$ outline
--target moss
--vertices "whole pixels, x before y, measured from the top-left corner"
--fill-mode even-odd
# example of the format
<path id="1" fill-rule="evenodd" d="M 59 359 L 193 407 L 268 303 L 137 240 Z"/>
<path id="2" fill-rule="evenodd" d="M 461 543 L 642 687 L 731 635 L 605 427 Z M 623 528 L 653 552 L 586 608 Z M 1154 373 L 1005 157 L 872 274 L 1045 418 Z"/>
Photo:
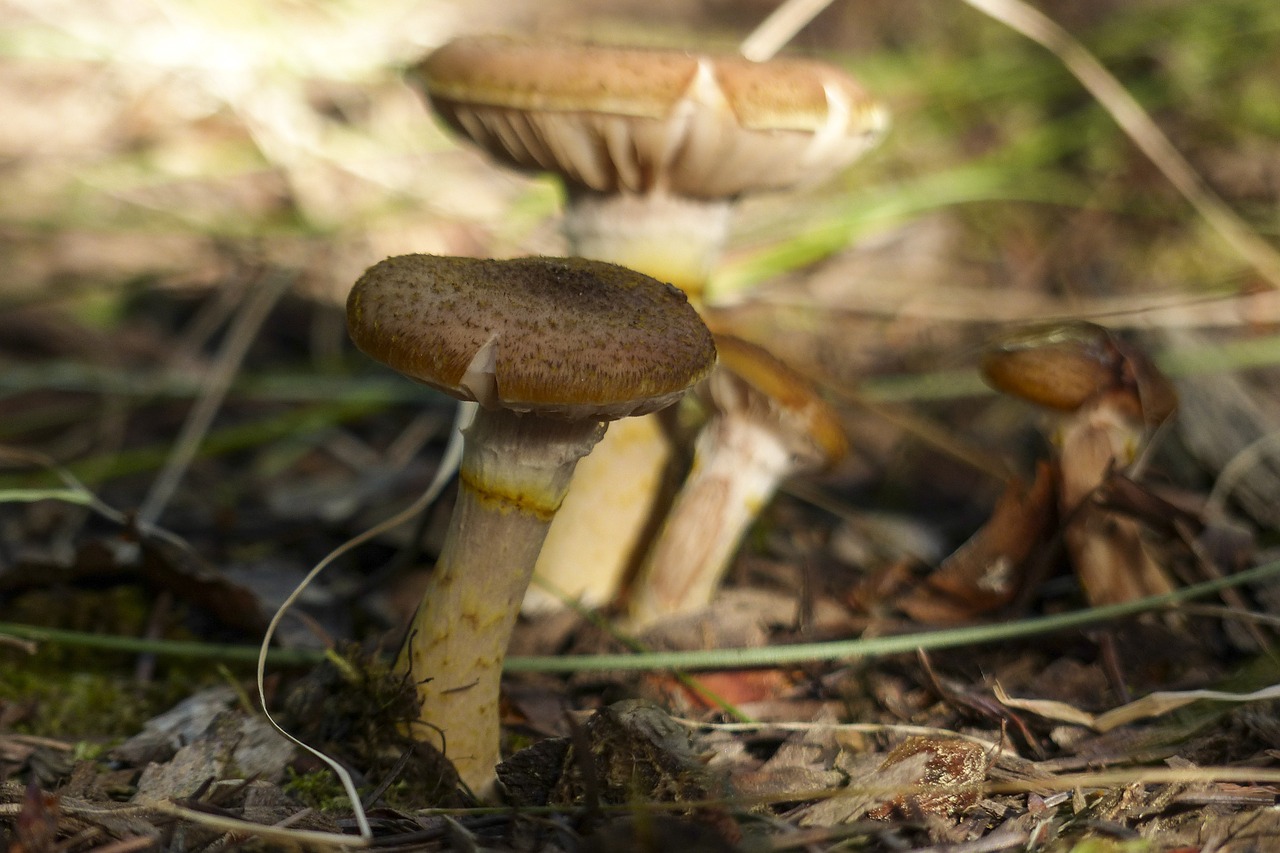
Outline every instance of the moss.
<path id="1" fill-rule="evenodd" d="M 340 782 L 335 774 L 325 768 L 302 773 L 289 766 L 286 770 L 286 778 L 281 788 L 304 805 L 322 812 L 337 814 L 349 814 L 351 810 L 350 803 Z"/>
<path id="2" fill-rule="evenodd" d="M 415 742 L 408 733 L 418 713 L 415 689 L 405 676 L 392 670 L 387 661 L 353 648 L 332 656 L 291 692 L 284 711 L 286 727 L 297 736 L 359 771 L 366 795 L 386 783 L 377 801 L 392 808 L 407 810 L 439 806 L 457 806 L 466 804 L 459 796 L 456 772 L 430 744 Z M 312 780 L 313 773 L 298 775 L 296 795 L 315 807 L 329 799 L 346 801 L 330 772 L 320 771 L 327 781 Z"/>
<path id="3" fill-rule="evenodd" d="M 0 647 L 0 706 L 11 730 L 26 734 L 72 740 L 91 739 L 101 742 L 135 735 L 144 723 L 212 679 L 208 665 L 197 662 L 161 663 L 151 679 L 140 683 L 135 673 L 137 655 L 41 642 L 35 655 Z M 79 589 L 56 587 L 30 591 L 6 602 L 6 614 L 16 622 L 65 628 L 102 635 L 137 636 L 145 631 L 151 612 L 151 598 L 139 587 L 121 585 L 104 589 Z"/>
<path id="4" fill-rule="evenodd" d="M 0 668 L 0 700 L 16 718 L 12 728 L 17 732 L 46 737 L 67 739 L 123 737 L 136 733 L 144 722 L 162 708 L 152 687 L 144 687 L 111 672 L 63 671 L 45 666 L 26 667 L 6 665 Z"/>
<path id="5" fill-rule="evenodd" d="M 71 666 L 64 665 L 65 654 L 52 648 L 30 656 L 0 650 L 0 710 L 9 721 L 8 729 L 18 733 L 76 741 L 91 740 L 76 747 L 85 759 L 103 750 L 103 744 L 135 735 L 146 721 L 167 709 L 209 680 L 207 673 L 195 673 L 181 669 L 162 668 L 155 679 L 141 684 L 133 674 L 131 663 L 114 666 L 99 660 L 97 667 L 84 663 Z"/>
<path id="6" fill-rule="evenodd" d="M 139 586 L 122 583 L 97 589 L 81 589 L 59 585 L 38 587 L 15 596 L 5 602 L 5 619 L 11 622 L 68 629 L 103 635 L 138 636 L 146 630 L 152 607 L 152 596 Z M 47 666 L 102 669 L 104 662 L 127 665 L 132 657 L 127 655 L 114 655 L 104 659 L 102 651 L 86 648 L 80 649 L 44 644 L 37 659 Z M 122 578 L 112 578 L 105 571 L 102 576 L 104 584 Z"/>

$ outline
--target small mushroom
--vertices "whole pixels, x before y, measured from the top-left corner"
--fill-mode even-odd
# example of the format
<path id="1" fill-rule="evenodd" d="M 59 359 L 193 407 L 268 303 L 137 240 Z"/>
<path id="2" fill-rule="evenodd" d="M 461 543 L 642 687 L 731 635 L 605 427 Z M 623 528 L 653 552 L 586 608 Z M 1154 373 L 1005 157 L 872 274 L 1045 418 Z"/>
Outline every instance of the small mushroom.
<path id="1" fill-rule="evenodd" d="M 1055 433 L 1059 465 L 1058 505 L 1067 549 L 1087 599 L 1094 605 L 1113 604 L 1171 591 L 1174 584 L 1147 543 L 1137 520 L 1099 505 L 1093 498 L 1114 472 L 1132 465 L 1147 437 L 1174 414 L 1177 404 L 1176 390 L 1143 353 L 1115 338 L 1104 326 L 1078 321 L 1021 331 L 993 343 L 983 357 L 982 372 L 987 381 L 998 390 L 1062 413 Z"/>
<path id="2" fill-rule="evenodd" d="M 499 756 L 499 681 L 507 643 L 547 528 L 561 503 L 577 461 L 591 450 L 613 419 L 655 411 L 674 402 L 710 370 L 716 357 L 712 337 L 680 291 L 616 265 L 579 259 L 526 258 L 504 261 L 412 255 L 386 259 L 367 270 L 350 293 L 347 309 L 350 336 L 362 351 L 400 372 L 455 397 L 480 403 L 474 421 L 466 428 L 458 498 L 443 548 L 398 660 L 416 683 L 421 711 L 419 735 L 428 740 L 438 732 L 443 750 L 473 790 L 487 789 Z"/>
<path id="3" fill-rule="evenodd" d="M 835 414 L 808 381 L 758 346 L 724 334 L 715 336 L 720 361 L 717 368 L 696 390 L 709 409 L 709 416 L 695 443 L 693 465 L 631 594 L 631 618 L 640 629 L 662 618 L 699 610 L 711 601 L 747 528 L 772 497 L 779 483 L 793 474 L 818 470 L 840 460 L 847 452 L 847 439 Z"/>

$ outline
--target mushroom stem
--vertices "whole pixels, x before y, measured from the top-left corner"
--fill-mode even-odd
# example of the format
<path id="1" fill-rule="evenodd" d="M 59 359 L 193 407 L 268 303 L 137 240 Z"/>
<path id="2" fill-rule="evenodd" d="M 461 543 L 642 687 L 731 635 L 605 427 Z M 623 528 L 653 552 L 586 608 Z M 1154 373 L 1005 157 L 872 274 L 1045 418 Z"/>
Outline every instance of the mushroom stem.
<path id="1" fill-rule="evenodd" d="M 570 188 L 563 226 L 572 254 L 615 263 L 635 269 L 681 288 L 695 307 L 701 308 L 705 285 L 722 253 L 728 234 L 732 205 L 731 199 L 698 199 L 657 191 L 642 194 L 606 193 Z"/>
<path id="2" fill-rule="evenodd" d="M 672 445 L 655 415 L 626 419 L 609 433 L 576 475 L 560 521 L 554 525 L 538 563 L 538 574 L 557 595 L 533 587 L 525 600 L 525 612 L 544 612 L 559 606 L 559 593 L 590 607 L 610 605 L 624 581 L 643 560 L 648 538 L 667 509 L 662 486 L 671 475 Z M 705 286 L 725 244 L 732 205 L 730 200 L 698 200 L 655 191 L 642 194 L 595 192 L 571 187 L 562 227 L 573 254 L 632 268 L 682 289 L 692 305 L 701 311 Z"/>
<path id="3" fill-rule="evenodd" d="M 643 582 L 637 585 L 631 605 L 631 616 L 635 627 L 644 627 L 666 616 L 693 611 L 709 605 L 746 530 L 773 495 L 778 484 L 794 468 L 790 448 L 770 428 L 752 420 L 714 415 L 696 438 L 693 467 L 648 558 Z"/>
<path id="4" fill-rule="evenodd" d="M 576 475 L 560 521 L 554 524 L 537 566 L 537 574 L 555 593 L 532 587 L 523 605 L 526 613 L 548 612 L 560 606 L 560 595 L 592 607 L 609 605 L 643 558 L 650 536 L 668 508 L 663 486 L 671 475 L 672 443 L 654 415 L 625 420 L 613 428 Z M 732 203 L 729 199 L 701 200 L 656 191 L 643 194 L 607 194 L 571 187 L 562 227 L 573 255 L 624 265 L 681 288 L 695 308 L 702 309 L 705 286 L 727 240 Z"/>
<path id="5" fill-rule="evenodd" d="M 791 474 L 822 469 L 845 455 L 848 443 L 838 418 L 806 380 L 757 345 L 726 335 L 717 335 L 716 340 L 720 360 L 717 368 L 697 389 L 710 414 L 695 443 L 692 468 L 631 591 L 631 614 L 635 628 L 642 628 L 663 617 L 691 612 L 707 606 L 726 571 L 743 534 L 771 498 L 778 484 Z"/>
<path id="6" fill-rule="evenodd" d="M 1085 597 L 1094 606 L 1110 605 L 1174 591 L 1174 584 L 1144 536 L 1138 520 L 1099 505 L 1093 497 L 1116 469 L 1130 465 L 1145 434 L 1141 423 L 1132 410 L 1114 396 L 1104 396 L 1079 408 L 1061 427 L 1059 456 L 1061 473 L 1059 492 L 1061 513 L 1066 522 L 1062 534 Z"/>
<path id="7" fill-rule="evenodd" d="M 578 460 L 589 452 L 604 433 L 605 425 L 597 420 L 571 421 L 536 415 L 481 409 L 465 432 L 465 448 L 460 470 L 460 490 L 445 543 L 397 663 L 415 680 L 421 713 L 419 736 L 434 740 L 438 732 L 441 747 L 467 785 L 479 793 L 489 786 L 499 759 L 499 687 L 502 664 L 517 614 L 549 525 L 562 501 Z"/>
<path id="8" fill-rule="evenodd" d="M 663 499 L 671 465 L 671 442 L 657 414 L 623 419 L 612 424 L 595 450 L 578 465 L 568 492 L 539 555 L 533 583 L 525 597 L 522 610 L 528 614 L 552 613 L 563 607 L 566 599 L 587 607 L 603 607 L 612 604 L 623 579 L 634 573 L 670 499 Z"/>

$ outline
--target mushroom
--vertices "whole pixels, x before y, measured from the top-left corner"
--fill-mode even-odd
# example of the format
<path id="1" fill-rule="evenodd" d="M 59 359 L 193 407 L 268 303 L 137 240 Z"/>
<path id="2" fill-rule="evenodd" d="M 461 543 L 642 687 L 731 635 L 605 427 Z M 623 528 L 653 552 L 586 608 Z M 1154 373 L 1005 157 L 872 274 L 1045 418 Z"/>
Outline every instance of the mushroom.
<path id="1" fill-rule="evenodd" d="M 706 606 L 712 599 L 745 532 L 782 480 L 794 474 L 818 470 L 841 459 L 847 452 L 847 440 L 835 413 L 808 381 L 758 346 L 725 334 L 715 337 L 720 360 L 717 368 L 696 390 L 711 412 L 696 440 L 692 467 L 631 594 L 631 619 L 638 629 L 667 616 L 688 613 Z"/>
<path id="2" fill-rule="evenodd" d="M 349 333 L 360 350 L 409 377 L 480 407 L 466 430 L 458 499 L 444 545 L 397 663 L 416 681 L 423 740 L 438 731 L 443 749 L 473 791 L 487 788 L 499 757 L 499 681 L 506 647 L 541 544 L 567 489 L 575 464 L 601 439 L 608 421 L 658 410 L 670 404 L 710 371 L 716 357 L 712 337 L 680 291 L 617 265 L 580 259 L 524 258 L 504 261 L 412 255 L 386 259 L 367 270 L 351 291 L 347 306 Z"/>
<path id="3" fill-rule="evenodd" d="M 744 194 L 788 188 L 829 178 L 878 142 L 888 127 L 888 115 L 843 68 L 799 58 L 756 63 L 739 57 L 478 36 L 456 39 L 435 50 L 409 74 L 445 122 L 500 161 L 522 169 L 547 171 L 562 178 L 568 193 L 563 227 L 573 254 L 619 263 L 681 286 L 700 307 L 705 283 L 722 250 L 734 199 Z M 558 592 L 592 606 L 608 603 L 640 557 L 660 506 L 659 491 L 668 476 L 670 443 L 663 428 L 652 419 L 635 419 L 609 432 L 603 446 L 580 468 L 559 519 L 547 540 L 536 574 Z M 534 588 L 525 604 L 532 609 L 556 600 Z M 615 489 L 618 481 L 632 484 L 624 494 Z"/>
<path id="4" fill-rule="evenodd" d="M 1059 466 L 1058 504 L 1066 547 L 1086 597 L 1093 606 L 1119 603 L 1173 590 L 1173 583 L 1145 540 L 1138 520 L 1103 506 L 1093 498 L 1115 470 L 1133 464 L 1144 441 L 1176 412 L 1177 391 L 1142 352 L 1116 339 L 1105 327 L 1078 321 L 1020 331 L 990 345 L 982 361 L 983 376 L 996 389 L 1063 414 L 1056 432 Z"/>
<path id="5" fill-rule="evenodd" d="M 879 142 L 888 127 L 887 112 L 844 70 L 824 62 L 789 58 L 757 63 L 735 56 L 715 56 L 679 51 L 531 41 L 495 36 L 462 37 L 440 47 L 414 68 L 411 77 L 445 121 L 499 160 L 519 168 L 551 172 L 563 178 L 569 193 L 564 228 L 574 254 L 620 263 L 682 286 L 696 305 L 726 237 L 732 201 L 743 194 L 790 188 L 827 179 Z"/>

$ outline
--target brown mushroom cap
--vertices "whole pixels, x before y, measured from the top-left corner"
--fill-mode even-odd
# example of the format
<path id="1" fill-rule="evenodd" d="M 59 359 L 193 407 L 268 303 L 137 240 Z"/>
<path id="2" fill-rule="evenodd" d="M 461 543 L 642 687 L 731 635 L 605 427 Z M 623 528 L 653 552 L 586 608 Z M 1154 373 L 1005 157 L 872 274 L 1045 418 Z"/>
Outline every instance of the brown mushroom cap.
<path id="1" fill-rule="evenodd" d="M 758 64 L 736 56 L 714 57 L 677 51 L 529 42 L 491 36 L 459 38 L 434 51 L 410 75 L 447 122 L 498 158 L 521 168 L 551 170 L 571 184 L 604 193 L 665 191 L 694 198 L 726 198 L 752 191 L 778 189 L 825 179 L 877 144 L 887 128 L 887 113 L 842 68 L 805 59 L 777 59 Z"/>
<path id="2" fill-rule="evenodd" d="M 408 376 L 461 399 L 474 400 L 487 407 L 607 420 L 656 410 L 672 402 L 710 371 L 716 357 L 711 335 L 680 290 L 620 266 L 577 258 L 523 258 L 501 261 L 416 254 L 389 258 L 369 268 L 355 285 L 348 299 L 348 328 L 353 341 L 363 352 Z"/>
<path id="3" fill-rule="evenodd" d="M 1116 385 L 1120 355 L 1112 344 L 1110 334 L 1103 328 L 1094 324 L 1074 322 L 1019 330 L 993 341 L 984 353 L 981 368 L 985 380 L 999 391 L 1045 407 L 1071 412 Z"/>
<path id="4" fill-rule="evenodd" d="M 1085 321 L 1070 321 L 1018 330 L 990 344 L 983 356 L 981 370 L 986 381 L 999 391 L 1051 409 L 1072 412 L 1105 396 L 1116 406 L 1126 399 L 1135 417 L 1153 426 L 1170 417 L 1177 408 L 1177 393 L 1169 381 L 1141 351 L 1120 341 L 1105 327 Z"/>
<path id="5" fill-rule="evenodd" d="M 715 406 L 720 410 L 759 419 L 775 426 L 779 435 L 783 437 L 800 467 L 819 468 L 834 464 L 848 453 L 847 437 L 835 412 L 817 392 L 808 380 L 757 345 L 728 335 L 715 335 L 715 341 L 719 357 L 719 367 L 707 381 L 706 386 Z"/>

